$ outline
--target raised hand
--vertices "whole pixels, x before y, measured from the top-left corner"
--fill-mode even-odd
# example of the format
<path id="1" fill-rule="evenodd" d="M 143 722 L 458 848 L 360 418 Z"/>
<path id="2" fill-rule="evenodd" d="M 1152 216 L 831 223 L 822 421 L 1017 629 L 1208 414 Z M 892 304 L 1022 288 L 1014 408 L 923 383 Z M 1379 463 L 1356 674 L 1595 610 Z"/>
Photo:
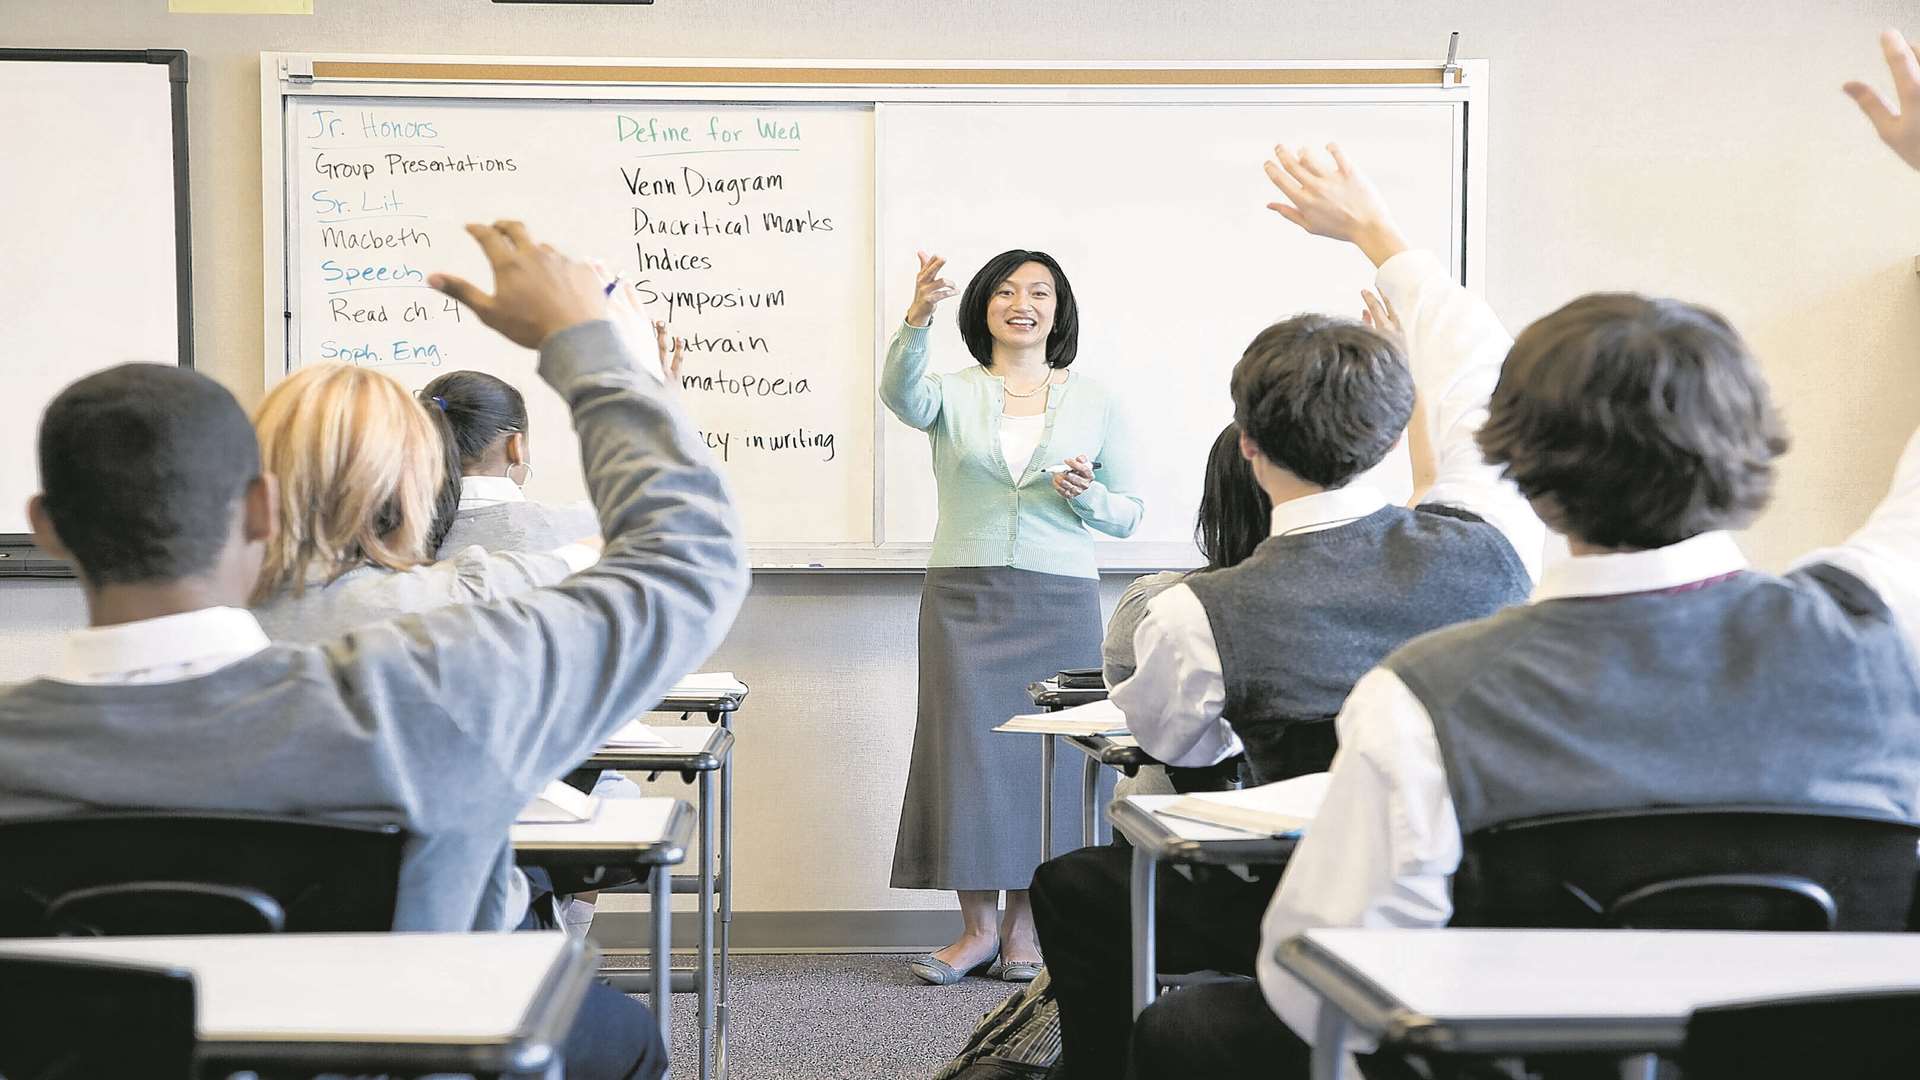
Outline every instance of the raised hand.
<path id="1" fill-rule="evenodd" d="M 1090 487 L 1094 480 L 1094 472 L 1092 464 L 1085 454 L 1063 460 L 1062 464 L 1066 466 L 1065 471 L 1057 472 L 1052 476 L 1053 487 L 1064 497 L 1070 499 L 1076 498 Z"/>
<path id="2" fill-rule="evenodd" d="M 1312 234 L 1353 243 L 1378 266 L 1408 247 L 1382 200 L 1370 181 L 1347 160 L 1337 143 L 1326 146 L 1332 161 L 1324 160 L 1307 148 L 1297 150 L 1277 144 L 1273 159 L 1264 164 L 1266 175 L 1286 200 L 1269 203 L 1268 208 Z"/>
<path id="3" fill-rule="evenodd" d="M 1843 88 L 1873 125 L 1881 140 L 1911 167 L 1920 170 L 1920 48 L 1908 42 L 1900 32 L 1888 29 L 1881 34 L 1881 45 L 1894 81 L 1899 112 L 1895 111 L 1876 91 L 1862 82 L 1850 81 Z"/>
<path id="4" fill-rule="evenodd" d="M 684 358 L 684 339 L 676 336 L 669 338 L 665 321 L 655 320 L 652 324 L 654 330 L 662 378 L 669 392 L 677 392 L 682 388 L 681 373 Z"/>
<path id="5" fill-rule="evenodd" d="M 906 316 L 907 323 L 917 326 L 929 326 L 937 304 L 953 295 L 958 291 L 952 282 L 939 276 L 946 260 L 938 255 L 930 256 L 923 252 L 917 252 L 919 267 L 915 281 L 915 294 Z"/>
<path id="6" fill-rule="evenodd" d="M 523 347 L 538 348 L 552 333 L 607 316 L 607 303 L 603 279 L 587 262 L 566 256 L 549 245 L 534 241 L 523 224 L 517 221 L 500 221 L 491 225 L 469 224 L 466 231 L 480 244 L 493 270 L 495 291 L 491 296 L 463 278 L 439 272 L 430 276 L 427 283 L 468 307 L 483 323 Z"/>
<path id="7" fill-rule="evenodd" d="M 1363 289 L 1361 293 L 1364 305 L 1361 315 L 1364 324 L 1390 338 L 1404 350 L 1407 346 L 1403 328 L 1390 302 L 1384 296 L 1369 289 Z"/>

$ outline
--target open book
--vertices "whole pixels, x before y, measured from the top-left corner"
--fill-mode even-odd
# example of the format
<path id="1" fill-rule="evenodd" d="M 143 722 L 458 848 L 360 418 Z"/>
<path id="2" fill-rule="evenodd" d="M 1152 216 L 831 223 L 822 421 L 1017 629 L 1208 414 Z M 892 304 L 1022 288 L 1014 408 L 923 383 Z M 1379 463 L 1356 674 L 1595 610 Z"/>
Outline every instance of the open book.
<path id="1" fill-rule="evenodd" d="M 1298 836 L 1311 824 L 1326 794 L 1329 774 L 1322 772 L 1237 791 L 1193 793 L 1179 797 L 1156 809 L 1158 814 L 1277 837 Z"/>
<path id="2" fill-rule="evenodd" d="M 1125 716 L 1117 706 L 1106 699 L 1054 712 L 1018 715 L 992 730 L 1000 732 L 1086 736 L 1124 734 L 1127 730 Z"/>
<path id="3" fill-rule="evenodd" d="M 599 801 L 596 797 L 582 792 L 560 781 L 553 781 L 516 816 L 517 824 L 558 824 L 584 822 L 592 819 L 598 809 Z"/>

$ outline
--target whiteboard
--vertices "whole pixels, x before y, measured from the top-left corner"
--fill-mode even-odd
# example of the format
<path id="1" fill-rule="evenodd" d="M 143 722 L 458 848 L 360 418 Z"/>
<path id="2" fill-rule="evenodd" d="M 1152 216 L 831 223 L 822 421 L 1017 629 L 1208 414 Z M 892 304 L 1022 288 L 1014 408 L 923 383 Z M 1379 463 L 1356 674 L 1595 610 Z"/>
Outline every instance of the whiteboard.
<path id="1" fill-rule="evenodd" d="M 1083 312 L 1079 372 L 1112 388 L 1151 450 L 1136 486 L 1149 509 L 1134 538 L 1098 544 L 1104 569 L 1194 565 L 1192 526 L 1207 447 L 1231 415 L 1226 373 L 1260 327 L 1302 310 L 1354 314 L 1371 267 L 1344 246 L 1303 236 L 1263 208 L 1273 194 L 1259 167 L 1275 142 L 1342 142 L 1381 184 L 1414 243 L 1436 250 L 1470 287 L 1480 280 L 1484 183 L 1470 163 L 1485 158 L 1485 62 L 1423 84 L 1412 70 L 1322 63 L 1288 84 L 1289 63 L 993 66 L 985 62 L 746 61 L 263 55 L 262 83 L 269 385 L 299 364 L 329 359 L 378 364 L 415 387 L 444 370 L 479 367 L 529 389 L 536 463 L 530 496 L 560 502 L 585 493 L 566 416 L 555 396 L 534 385 L 531 355 L 490 336 L 423 287 L 425 272 L 443 269 L 485 280 L 484 266 L 459 225 L 514 215 L 559 246 L 599 257 L 700 347 L 689 358 L 686 403 L 738 492 L 756 568 L 905 569 L 925 566 L 935 518 L 927 439 L 883 411 L 874 394 L 885 348 L 906 306 L 915 249 L 940 251 L 957 279 L 1009 246 L 1048 249 L 1066 264 Z M 948 303 L 931 347 L 936 371 L 968 367 Z M 1392 495 L 1409 487 L 1405 457 L 1392 457 L 1375 478 Z M 722 221 L 799 221 L 798 231 L 726 231 Z M 356 229 L 358 262 L 342 261 L 343 227 Z M 749 308 L 746 298 L 777 292 L 779 303 Z"/>
<path id="2" fill-rule="evenodd" d="M 741 501 L 749 543 L 873 544 L 872 148 L 870 110 L 853 106 L 577 102 L 560 109 L 544 103 L 292 97 L 287 100 L 290 364 L 336 361 L 380 368 L 415 390 L 446 370 L 475 369 L 497 376 L 525 390 L 534 468 L 526 490 L 532 499 L 564 503 L 586 496 L 569 414 L 560 397 L 537 385 L 534 353 L 508 343 L 425 282 L 429 272 L 448 271 L 488 287 L 491 272 L 464 224 L 519 217 L 536 237 L 570 253 L 594 258 L 688 346 L 682 397 Z M 642 320 L 633 341 L 644 361 L 657 354 Z"/>
<path id="3" fill-rule="evenodd" d="M 882 311 L 897 315 L 910 303 L 918 249 L 948 256 L 946 275 L 959 285 L 993 254 L 1013 247 L 1047 251 L 1063 264 L 1080 306 L 1080 347 L 1074 370 L 1117 390 L 1134 437 L 1149 447 L 1134 482 L 1147 508 L 1134 538 L 1105 544 L 1153 543 L 1168 563 L 1197 564 L 1191 544 L 1207 451 L 1232 414 L 1227 378 L 1246 345 L 1270 323 L 1310 310 L 1355 315 L 1374 268 L 1351 246 L 1310 237 L 1265 208 L 1277 195 L 1261 169 L 1276 140 L 1319 147 L 1336 140 L 1379 186 L 1413 245 L 1446 254 L 1463 251 L 1462 116 L 1446 103 L 1391 104 L 1130 105 L 1126 106 L 914 104 L 881 107 Z M 896 541 L 930 541 L 936 516 L 928 437 L 895 421 L 885 426 L 885 536 Z M 960 338 L 954 301 L 944 304 L 929 345 L 937 371 L 974 366 Z M 1396 451 L 1371 478 L 1392 499 L 1404 501 L 1412 486 L 1405 451 Z"/>
<path id="4" fill-rule="evenodd" d="M 184 53 L 0 50 L 0 145 L 8 163 L 0 169 L 0 291 L 10 312 L 0 326 L 0 462 L 0 543 L 20 543 L 29 529 L 25 505 L 38 486 L 37 435 L 41 413 L 62 388 L 83 376 L 128 361 L 191 364 L 191 332 L 184 95 L 187 61 Z"/>

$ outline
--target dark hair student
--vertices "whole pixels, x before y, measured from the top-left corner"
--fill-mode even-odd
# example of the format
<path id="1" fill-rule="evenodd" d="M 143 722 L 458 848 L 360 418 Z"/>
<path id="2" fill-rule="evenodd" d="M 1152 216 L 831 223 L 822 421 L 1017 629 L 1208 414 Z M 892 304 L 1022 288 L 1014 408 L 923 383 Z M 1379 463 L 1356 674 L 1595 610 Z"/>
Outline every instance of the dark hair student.
<path id="1" fill-rule="evenodd" d="M 483 372 L 464 370 L 440 375 L 420 391 L 424 401 L 438 409 L 445 417 L 460 464 L 466 466 L 480 464 L 506 436 L 527 433 L 528 415 L 522 394 L 509 383 Z"/>
<path id="2" fill-rule="evenodd" d="M 1583 296 L 1531 325 L 1516 340 L 1490 402 L 1490 419 L 1476 435 L 1487 461 L 1501 466 L 1550 527 L 1604 549 L 1646 549 L 1667 546 L 1701 533 L 1745 527 L 1766 505 L 1774 488 L 1774 461 L 1789 445 L 1759 369 L 1737 332 L 1717 312 L 1681 301 L 1614 293 Z"/>
<path id="3" fill-rule="evenodd" d="M 1271 462 L 1307 482 L 1329 489 L 1340 487 L 1379 463 L 1400 439 L 1412 415 L 1415 383 L 1402 351 L 1390 338 L 1355 321 L 1308 313 L 1270 326 L 1252 340 L 1230 378 L 1236 421 Z"/>
<path id="4" fill-rule="evenodd" d="M 1243 562 L 1269 534 L 1271 526 L 1271 501 L 1256 481 L 1251 465 L 1239 448 L 1239 424 L 1230 422 L 1217 437 L 1209 454 L 1195 528 L 1195 542 L 1206 561 L 1205 570 L 1221 569 Z"/>
<path id="5" fill-rule="evenodd" d="M 1052 276 L 1056 306 L 1053 322 L 1046 341 L 1046 363 L 1049 368 L 1063 369 L 1075 362 L 1078 344 L 1078 312 L 1073 290 L 1060 264 L 1046 252 L 1012 249 L 995 256 L 984 264 L 971 279 L 960 300 L 958 323 L 967 350 L 980 364 L 989 366 L 993 363 L 994 338 L 989 327 L 988 308 L 993 296 L 1021 266 L 1032 262 L 1044 266 Z"/>
<path id="6" fill-rule="evenodd" d="M 184 368 L 153 364 L 124 364 L 87 377 L 66 388 L 45 411 L 37 439 L 43 512 L 91 586 L 183 579 L 206 571 L 228 543 L 239 499 L 261 475 L 260 454 L 253 427 L 233 396 L 215 381 Z"/>

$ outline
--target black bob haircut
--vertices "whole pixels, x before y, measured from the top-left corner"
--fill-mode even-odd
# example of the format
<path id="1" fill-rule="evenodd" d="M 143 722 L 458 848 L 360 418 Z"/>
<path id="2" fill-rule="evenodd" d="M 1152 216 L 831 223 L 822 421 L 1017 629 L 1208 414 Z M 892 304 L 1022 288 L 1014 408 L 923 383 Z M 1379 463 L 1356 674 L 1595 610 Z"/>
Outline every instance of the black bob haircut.
<path id="1" fill-rule="evenodd" d="M 1273 325 L 1258 334 L 1235 367 L 1230 381 L 1236 421 L 1270 462 L 1311 484 L 1337 489 L 1380 462 L 1402 436 L 1412 414 L 1415 387 L 1404 355 L 1391 339 L 1355 321 L 1308 313 Z"/>
<path id="2" fill-rule="evenodd" d="M 1077 305 L 1068 279 L 1058 262 L 1046 252 L 1012 249 L 993 256 L 971 279 L 962 296 L 958 312 L 959 327 L 969 353 L 982 365 L 991 365 L 994 341 L 987 323 L 986 311 L 994 291 L 1021 266 L 1030 262 L 1045 266 L 1053 277 L 1056 303 L 1053 323 L 1048 336 L 1046 357 L 1049 368 L 1064 369 L 1072 364 L 1077 354 L 1078 322 Z"/>
<path id="3" fill-rule="evenodd" d="M 1767 505 L 1774 487 L 1776 459 L 1790 444 L 1757 364 L 1737 332 L 1720 314 L 1698 305 L 1625 293 L 1600 293 L 1577 299 L 1529 326 L 1512 345 L 1491 399 L 1489 418 L 1475 436 L 1486 460 L 1500 466 L 1555 531 L 1606 549 L 1646 549 L 1670 545 L 1700 533 L 1745 526 Z"/>
<path id="4" fill-rule="evenodd" d="M 249 419 L 229 391 L 209 378 L 178 366 L 138 363 L 118 366 L 78 380 L 62 391 L 44 411 L 37 439 L 42 503 L 59 538 L 91 584 L 164 582 L 193 577 L 208 570 L 224 547 L 242 494 L 261 473 L 258 443 Z"/>

